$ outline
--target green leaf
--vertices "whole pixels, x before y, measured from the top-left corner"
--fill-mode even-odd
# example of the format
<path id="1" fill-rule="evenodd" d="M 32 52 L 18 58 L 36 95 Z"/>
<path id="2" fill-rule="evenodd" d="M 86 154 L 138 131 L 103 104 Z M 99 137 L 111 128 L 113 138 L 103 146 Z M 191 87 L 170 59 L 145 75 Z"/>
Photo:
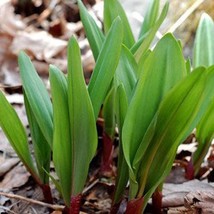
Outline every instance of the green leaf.
<path id="1" fill-rule="evenodd" d="M 104 132 L 112 139 L 114 138 L 115 130 L 115 125 L 116 127 L 115 120 L 115 89 L 113 86 L 107 95 L 103 104 L 103 109 L 102 109 L 104 121 Z"/>
<path id="2" fill-rule="evenodd" d="M 51 65 L 49 70 L 50 74 L 51 93 L 52 95 L 54 117 L 53 120 L 54 124 L 53 147 L 53 160 L 55 167 L 56 172 L 59 178 L 59 182 L 62 196 L 67 206 L 70 206 L 71 188 L 72 166 L 71 138 L 70 125 L 69 115 L 68 100 L 68 90 L 67 81 L 63 73 L 56 67 Z"/>
<path id="3" fill-rule="evenodd" d="M 207 110 L 199 124 L 198 124 L 196 132 L 196 138 L 198 142 L 198 146 L 197 149 L 193 155 L 193 162 L 195 174 L 199 171 L 201 165 L 210 147 L 212 140 L 214 137 L 214 110 L 213 112 L 214 106 L 214 100 L 212 100 Z"/>
<path id="4" fill-rule="evenodd" d="M 144 70 L 141 75 L 138 82 L 132 99 L 130 104 L 124 124 L 122 138 L 124 152 L 126 160 L 132 172 L 133 170 L 133 161 L 136 153 L 145 133 L 155 114 L 158 108 L 161 101 L 166 94 L 178 81 L 182 79 L 186 72 L 185 63 L 180 47 L 175 39 L 171 34 L 166 34 L 160 41 L 155 48 L 153 52 L 150 53 L 144 64 Z"/>
<path id="5" fill-rule="evenodd" d="M 123 27 L 123 34 L 124 38 L 123 39 L 123 43 L 129 48 L 131 48 L 134 44 L 135 42 L 133 34 L 129 23 L 124 10 L 118 0 L 104 0 L 104 27 L 106 34 L 110 29 L 110 28 L 112 25 L 114 20 L 119 16 L 121 19 Z"/>
<path id="6" fill-rule="evenodd" d="M 94 20 L 88 12 L 81 0 L 78 0 L 78 3 L 80 11 L 81 20 L 83 24 L 85 32 L 91 48 L 95 60 L 97 60 L 98 56 L 105 38 L 102 32 Z"/>
<path id="7" fill-rule="evenodd" d="M 51 153 L 51 149 L 43 134 L 40 129 L 35 117 L 30 106 L 26 96 L 24 92 L 24 97 L 25 107 L 29 124 L 30 127 L 30 131 L 32 139 L 34 150 L 34 154 L 40 179 L 44 185 L 49 183 L 49 177 L 46 172 L 49 172 L 50 168 Z"/>
<path id="8" fill-rule="evenodd" d="M 155 23 L 157 19 L 159 10 L 160 0 L 151 0 L 150 2 L 149 0 L 149 5 L 146 13 L 144 19 L 143 24 L 142 24 L 140 32 L 139 37 L 140 38 L 147 32 L 150 30 Z"/>
<path id="9" fill-rule="evenodd" d="M 104 101 L 106 95 L 108 91 L 116 69 L 117 68 L 120 56 L 122 40 L 122 24 L 120 18 L 117 18 L 114 22 L 109 32 L 103 45 L 100 53 L 94 70 L 92 74 L 88 88 L 89 93 L 91 98 L 91 100 L 94 110 L 95 119 L 97 118 L 100 110 L 100 108 Z"/>
<path id="10" fill-rule="evenodd" d="M 120 59 L 115 75 L 116 82 L 119 84 L 123 83 L 122 84 L 124 85 L 125 91 L 129 101 L 130 101 L 133 93 L 133 90 L 136 84 L 137 80 L 137 73 L 138 67 L 133 55 L 132 54 L 129 50 L 128 48 L 123 45 L 122 47 Z"/>
<path id="11" fill-rule="evenodd" d="M 191 60 L 188 58 L 186 61 L 186 70 L 187 74 L 190 74 L 191 72 Z"/>
<path id="12" fill-rule="evenodd" d="M 199 66 L 206 66 L 206 67 L 210 66 L 214 64 L 214 43 L 213 39 L 214 35 L 214 23 L 210 16 L 205 13 L 204 12 L 201 17 L 198 28 L 197 29 L 195 41 L 194 46 L 193 66 L 195 68 Z"/>
<path id="13" fill-rule="evenodd" d="M 47 91 L 42 81 L 39 77 L 30 59 L 24 52 L 20 52 L 18 59 L 19 66 L 24 90 L 30 106 L 33 112 L 39 126 L 42 132 L 50 146 L 52 147 L 53 130 L 52 111 L 52 105 Z"/>
<path id="14" fill-rule="evenodd" d="M 113 200 L 113 204 L 116 204 L 120 202 L 121 200 L 127 184 L 129 175 L 128 166 L 124 157 L 124 155 L 122 145 L 122 129 L 126 114 L 128 107 L 128 101 L 124 86 L 122 85 L 124 84 L 120 84 L 117 89 L 116 92 L 116 104 L 115 102 L 116 108 L 116 119 L 119 131 L 119 141 L 120 139 L 119 146 L 119 153 L 118 158 L 117 173 L 116 182 L 114 196 Z"/>
<path id="15" fill-rule="evenodd" d="M 164 7 L 159 18 L 158 19 L 151 29 L 143 36 L 132 46 L 131 51 L 134 55 L 137 62 L 141 61 L 140 60 L 149 48 L 149 47 L 155 36 L 160 26 L 163 22 L 166 16 L 168 11 L 169 3 L 167 2 Z"/>
<path id="16" fill-rule="evenodd" d="M 41 182 L 37 176 L 37 173 L 33 163 L 29 148 L 28 143 L 27 135 L 22 123 L 19 118 L 17 114 L 13 108 L 9 103 L 4 95 L 2 91 L 0 91 L 0 125 L 11 145 L 27 169 L 32 175 L 39 184 Z"/>
<path id="17" fill-rule="evenodd" d="M 214 95 L 214 90 L 212 86 L 214 82 L 214 70 L 208 72 L 204 72 L 204 68 L 199 68 L 177 84 L 166 96 L 159 107 L 158 111 L 142 141 L 135 158 L 135 167 L 138 163 L 138 177 L 140 185 L 138 196 L 144 194 L 158 186 L 169 172 L 179 144 L 190 134 L 204 113 L 210 102 L 211 97 Z M 149 145 L 144 153 L 145 144 Z M 150 129 L 154 129 L 152 136 Z"/>
<path id="18" fill-rule="evenodd" d="M 81 63 L 81 59 L 80 50 L 76 40 L 73 36 L 69 42 L 68 49 L 68 100 L 69 108 L 70 128 L 71 138 L 72 146 L 71 144 L 72 156 L 72 179 L 71 194 L 76 195 L 82 192 L 88 174 L 88 170 L 90 162 L 94 156 L 96 151 L 97 145 L 97 138 L 96 123 L 95 119 L 92 105 L 85 83 Z"/>

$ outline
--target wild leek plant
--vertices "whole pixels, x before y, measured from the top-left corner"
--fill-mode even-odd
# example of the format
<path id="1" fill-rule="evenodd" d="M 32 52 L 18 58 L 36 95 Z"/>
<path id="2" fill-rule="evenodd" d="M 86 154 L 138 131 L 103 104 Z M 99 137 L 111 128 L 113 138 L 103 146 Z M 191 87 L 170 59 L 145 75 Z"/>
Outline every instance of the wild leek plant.
<path id="1" fill-rule="evenodd" d="M 25 54 L 24 52 L 21 52 L 19 56 L 19 64 L 20 72 L 23 84 L 24 102 L 28 120 L 30 128 L 31 137 L 33 145 L 34 151 L 34 157 L 36 161 L 36 167 L 33 163 L 33 160 L 29 149 L 28 142 L 28 138 L 24 127 L 21 121 L 18 117 L 17 114 L 13 108 L 8 102 L 2 92 L 0 92 L 0 124 L 10 143 L 27 169 L 35 180 L 43 190 L 44 197 L 47 202 L 52 203 L 52 199 L 51 192 L 49 185 L 49 178 L 48 174 L 50 169 L 50 165 L 52 142 L 53 129 L 52 114 L 52 105 L 47 91 L 43 83 L 39 77 L 32 64 L 29 58 Z"/>
<path id="2" fill-rule="evenodd" d="M 118 129 L 120 142 L 119 147 L 118 167 L 114 194 L 112 202 L 112 214 L 123 199 L 124 191 L 129 180 L 129 193 L 126 213 L 142 213 L 149 199 L 156 190 L 160 188 L 171 167 L 175 157 L 178 146 L 198 124 L 198 135 L 211 139 L 213 128 L 209 132 L 203 133 L 201 124 L 206 122 L 204 118 L 213 110 L 208 106 L 213 105 L 214 93 L 214 67 L 200 67 L 200 57 L 195 60 L 195 69 L 190 73 L 190 63 L 184 59 L 180 42 L 176 40 L 172 34 L 166 34 L 151 51 L 150 46 L 158 29 L 166 16 L 168 8 L 168 2 L 164 7 L 159 17 L 158 15 L 159 1 L 150 1 L 150 6 L 141 29 L 139 39 L 135 40 L 123 8 L 117 0 L 104 0 L 104 32 L 101 31 L 80 0 L 78 0 L 82 22 L 96 62 L 93 73 L 88 86 L 85 84 L 81 62 L 80 50 L 76 40 L 73 36 L 68 43 L 68 76 L 64 75 L 59 69 L 52 65 L 49 70 L 52 102 L 41 80 L 38 76 L 29 58 L 22 51 L 19 56 L 19 63 L 23 86 L 25 105 L 29 123 L 37 167 L 35 167 L 29 150 L 26 132 L 17 114 L 0 91 L 0 124 L 11 144 L 33 177 L 45 191 L 50 176 L 64 199 L 66 207 L 65 213 L 79 214 L 82 193 L 88 174 L 89 165 L 96 152 L 97 140 L 96 121 L 102 106 L 103 114 L 105 121 L 105 134 L 113 140 L 116 125 Z M 51 150 L 55 168 L 58 178 L 53 178 L 49 173 Z M 210 123 L 206 126 L 211 127 Z"/>
<path id="3" fill-rule="evenodd" d="M 129 99 L 131 98 L 130 94 L 131 94 L 137 80 L 137 68 L 135 60 L 135 57 L 137 61 L 141 57 L 147 57 L 147 51 L 157 31 L 161 24 L 164 20 L 166 16 L 168 8 L 168 4 L 166 4 L 159 18 L 158 15 L 159 1 L 151 1 L 145 20 L 143 24 L 139 40 L 136 43 L 127 18 L 125 12 L 120 4 L 117 0 L 104 1 L 104 33 L 101 31 L 80 0 L 78 0 L 78 4 L 80 9 L 81 20 L 82 20 L 87 37 L 92 50 L 93 55 L 95 60 L 96 61 L 103 43 L 105 36 L 108 32 L 115 18 L 120 17 L 122 22 L 123 30 L 123 41 L 124 45 L 122 48 L 120 59 L 111 86 L 108 91 L 106 98 L 103 104 L 104 129 L 103 138 L 104 153 L 103 153 L 105 165 L 101 167 L 105 169 L 110 169 L 112 148 L 113 144 L 112 145 L 115 131 L 115 111 L 114 107 L 115 105 L 113 100 L 115 96 L 115 83 L 117 86 L 120 81 L 124 82 L 126 92 L 129 93 Z M 152 17 L 151 22 L 147 21 Z M 134 70 L 133 71 L 132 66 L 135 66 Z"/>
<path id="4" fill-rule="evenodd" d="M 50 193 L 50 189 L 47 186 L 50 176 L 61 193 L 66 205 L 66 212 L 73 213 L 78 213 L 80 208 L 81 194 L 83 188 L 87 177 L 89 164 L 96 151 L 97 141 L 97 136 L 95 123 L 101 106 L 104 101 L 107 92 L 110 85 L 119 60 L 122 44 L 123 32 L 120 18 L 117 18 L 106 36 L 99 54 L 95 68 L 88 87 L 86 87 L 82 73 L 80 51 L 77 43 L 74 38 L 70 39 L 68 50 L 68 79 L 55 66 L 50 66 L 50 73 L 51 91 L 53 102 L 53 108 L 49 95 L 30 60 L 25 53 L 21 52 L 19 56 L 19 65 L 22 79 L 26 110 L 31 131 L 31 135 L 35 152 L 35 157 L 37 164 L 37 168 L 35 168 L 28 146 L 27 136 L 23 126 L 20 120 L 10 104 L 9 104 L 1 91 L 0 97 L 1 101 L 0 125 L 7 136 L 11 144 L 28 170 L 43 189 L 44 194 Z M 53 159 L 59 180 L 54 179 L 49 173 L 51 150 L 53 151 Z M 53 202 L 47 198 L 47 202 Z M 109 68 L 111 72 L 107 72 Z M 109 59 L 111 63 L 109 66 Z"/>
<path id="5" fill-rule="evenodd" d="M 113 201 L 113 205 L 119 203 L 122 197 L 129 175 L 130 185 L 130 194 L 127 212 L 137 212 L 131 208 L 139 205 L 138 210 L 139 213 L 143 210 L 149 198 L 155 190 L 163 181 L 170 169 L 178 146 L 197 124 L 198 121 L 204 112 L 204 105 L 208 105 L 210 99 L 213 95 L 211 92 L 205 96 L 203 92 L 208 90 L 205 86 L 208 79 L 202 73 L 202 68 L 195 71 L 190 76 L 190 64 L 183 59 L 180 43 L 175 40 L 170 34 L 166 35 L 157 45 L 154 51 L 149 50 L 150 45 L 158 28 L 163 21 L 166 15 L 168 5 L 165 6 L 159 18 L 157 16 L 157 9 L 159 6 L 159 1 L 151 1 L 150 9 L 145 20 L 151 20 L 151 23 L 144 22 L 144 27 L 142 27 L 140 39 L 135 43 L 132 33 L 124 11 L 118 1 L 104 1 L 104 28 L 107 33 L 113 20 L 118 16 L 121 18 L 124 31 L 123 46 L 119 63 L 113 80 L 111 89 L 104 103 L 104 117 L 108 120 L 114 120 L 114 116 L 108 117 L 106 115 L 112 115 L 110 108 L 115 112 L 117 125 L 119 129 L 120 139 L 123 146 L 120 145 L 118 172 L 116 184 L 115 195 Z M 87 12 L 79 0 L 78 2 L 80 7 L 81 17 L 90 44 L 95 58 L 99 55 L 99 51 L 104 37 L 102 33 L 94 21 Z M 190 97 L 197 92 L 201 92 L 201 98 L 202 102 L 198 102 Z M 116 94 L 111 98 L 116 97 L 115 102 L 107 102 L 110 100 L 110 93 L 115 93 L 116 88 Z M 191 111 L 187 111 L 188 105 L 192 105 L 191 102 L 195 102 L 195 107 Z M 157 148 L 166 148 L 163 153 L 157 154 Z M 194 82 L 198 79 L 200 75 L 204 76 L 199 84 Z M 164 119 L 162 115 L 166 115 L 166 111 L 171 117 Z M 155 165 L 159 170 L 156 176 L 155 168 L 149 169 Z M 213 76 L 213 72 L 211 68 L 207 75 Z M 165 130 L 160 127 L 165 127 L 166 132 L 160 133 L 159 130 Z M 168 158 L 164 159 L 164 154 L 169 153 Z M 168 164 L 164 169 L 161 163 Z M 154 157 L 159 155 L 158 163 Z M 115 124 L 108 121 L 107 124 Z M 129 91 L 130 82 L 132 86 Z M 152 185 L 149 181 L 153 179 Z M 188 124 L 186 118 L 189 118 Z M 213 83 L 209 83 L 209 87 Z M 158 118 L 162 118 L 157 122 Z M 179 120 L 179 124 L 175 122 Z M 133 82 L 131 77 L 134 77 Z M 147 17 L 154 17 L 150 19 Z"/>
<path id="6" fill-rule="evenodd" d="M 194 67 L 203 66 L 207 67 L 213 65 L 214 65 L 214 43 L 213 39 L 214 35 L 214 23 L 211 17 L 204 13 L 201 17 L 198 28 L 197 29 L 194 47 L 193 65 Z M 198 146 L 196 151 L 193 155 L 193 159 L 192 161 L 194 173 L 196 176 L 199 171 L 201 165 L 209 149 L 211 142 L 214 137 L 214 101 L 213 99 L 202 119 L 198 125 L 196 131 L 196 137 L 198 142 Z"/>
<path id="7" fill-rule="evenodd" d="M 58 186 L 67 207 L 67 213 L 79 213 L 81 198 L 81 193 L 84 187 L 88 173 L 89 164 L 96 151 L 97 145 L 97 134 L 94 113 L 91 101 L 85 83 L 81 63 L 80 49 L 75 38 L 74 37 L 70 39 L 68 47 L 68 77 L 66 78 L 64 74 L 60 70 L 53 66 L 50 66 L 50 75 L 51 91 L 53 102 L 53 119 L 54 125 L 53 148 L 53 159 L 56 172 L 59 178 Z"/>

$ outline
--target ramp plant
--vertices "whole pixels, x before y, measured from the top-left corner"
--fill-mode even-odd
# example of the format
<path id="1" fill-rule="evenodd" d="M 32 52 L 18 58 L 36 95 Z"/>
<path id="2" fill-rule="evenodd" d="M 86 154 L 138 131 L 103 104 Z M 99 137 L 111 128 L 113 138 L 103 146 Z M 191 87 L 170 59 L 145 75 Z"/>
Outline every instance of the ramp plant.
<path id="1" fill-rule="evenodd" d="M 125 32 L 123 40 L 124 47 L 129 49 L 134 61 L 128 63 L 129 67 L 131 65 L 135 67 L 133 74 L 136 75 L 131 92 L 131 96 L 127 96 L 126 92 L 129 85 L 122 80 L 126 79 L 130 80 L 129 72 L 124 71 L 120 73 L 119 65 L 116 71 L 112 87 L 116 87 L 116 103 L 112 109 L 114 112 L 116 108 L 116 119 L 119 130 L 120 140 L 123 146 L 120 146 L 119 158 L 118 175 L 116 185 L 115 197 L 113 200 L 113 205 L 120 201 L 127 182 L 126 178 L 129 170 L 130 194 L 127 212 L 137 212 L 131 208 L 139 205 L 139 213 L 143 210 L 150 196 L 161 183 L 169 171 L 171 167 L 177 147 L 188 134 L 192 128 L 196 126 L 198 122 L 195 117 L 201 117 L 203 110 L 203 101 L 191 112 L 186 112 L 182 105 L 190 105 L 191 99 L 190 90 L 197 91 L 204 83 L 199 83 L 194 86 L 194 79 L 196 75 L 190 74 L 190 63 L 184 61 L 181 50 L 180 43 L 175 40 L 170 34 L 166 36 L 159 42 L 154 51 L 149 50 L 150 45 L 158 28 L 163 21 L 166 14 L 168 5 L 165 6 L 161 14 L 158 19 L 157 12 L 159 5 L 159 1 L 151 1 L 150 5 L 150 9 L 147 13 L 145 20 L 151 20 L 151 23 L 144 22 L 141 32 L 139 41 L 135 42 L 128 22 L 124 12 L 118 1 L 104 1 L 104 28 L 107 33 L 113 19 L 119 15 L 122 20 L 123 28 Z M 175 126 L 175 130 L 167 131 L 165 135 L 169 135 L 174 132 L 176 138 L 166 142 L 162 138 L 157 144 L 146 137 L 147 135 L 151 137 L 161 127 L 155 128 L 152 124 L 158 114 L 163 115 L 162 104 L 166 112 L 167 106 L 161 103 L 168 99 L 167 103 L 175 99 L 174 107 L 180 113 L 172 112 L 172 118 L 178 118 L 181 123 L 178 127 L 174 125 L 173 121 L 164 123 L 160 126 Z M 144 159 L 151 156 L 155 157 L 156 151 L 147 151 L 147 148 L 153 148 L 153 145 L 160 145 L 170 150 L 165 151 L 173 151 L 168 159 L 166 170 L 162 170 L 162 176 L 152 185 L 150 190 L 146 187 L 149 168 L 147 165 L 151 167 L 154 160 Z M 79 0 L 81 16 L 86 32 L 88 39 L 92 49 L 96 49 L 96 53 L 93 52 L 96 61 L 96 56 L 102 43 L 103 35 L 91 17 L 87 19 L 88 14 Z M 180 89 L 182 92 L 183 101 L 179 103 L 179 98 L 174 98 Z M 188 88 L 184 88 L 183 80 L 190 82 Z M 174 87 L 178 89 L 172 93 L 171 98 L 167 98 Z M 109 107 L 104 106 L 104 111 L 109 112 L 112 114 Z M 186 124 L 186 117 L 191 118 L 190 123 Z M 180 135 L 176 134 L 179 129 L 180 132 L 182 127 L 183 131 Z M 200 74 L 204 68 L 194 72 Z M 137 159 L 137 166 L 133 165 L 136 157 Z M 203 99 L 208 100 L 206 104 L 210 101 L 209 96 Z M 152 177 L 157 177 L 153 169 Z M 120 62 L 124 64 L 124 59 L 120 58 Z M 104 116 L 107 120 L 115 117 L 110 117 Z M 94 38 L 99 38 L 98 43 Z M 144 163 L 142 168 L 140 162 Z M 106 101 L 104 105 L 109 104 Z M 199 116 L 195 115 L 197 111 Z M 140 175 L 138 169 L 142 172 Z M 141 158 L 137 158 L 139 154 Z M 127 163 L 129 168 L 127 171 Z"/>
<path id="2" fill-rule="evenodd" d="M 68 76 L 67 80 L 61 72 L 56 68 L 51 65 L 50 72 L 50 78 L 53 101 L 54 119 L 53 159 L 59 179 L 58 185 L 59 187 L 67 207 L 67 212 L 72 213 L 78 213 L 80 207 L 81 195 L 87 176 L 89 164 L 95 153 L 97 145 L 96 119 L 97 119 L 101 105 L 104 101 L 107 91 L 110 86 L 119 59 L 122 41 L 122 28 L 120 19 L 118 17 L 114 22 L 105 39 L 97 59 L 96 65 L 87 89 L 85 85 L 81 63 L 80 51 L 76 40 L 72 38 L 69 43 L 68 50 Z M 59 105 L 63 105 L 63 109 L 59 109 Z M 109 60 L 111 61 L 111 65 L 108 64 Z"/>
<path id="3" fill-rule="evenodd" d="M 214 65 L 214 43 L 213 39 L 214 33 L 214 24 L 212 18 L 204 12 L 201 17 L 198 28 L 197 29 L 194 47 L 193 65 L 194 67 L 203 66 L 208 67 Z M 213 112 L 214 106 L 214 101 L 213 99 L 202 119 L 198 125 L 196 131 L 196 137 L 198 142 L 198 146 L 196 151 L 193 155 L 193 167 L 194 173 L 196 176 L 207 153 L 214 135 L 214 110 Z"/>
<path id="4" fill-rule="evenodd" d="M 36 161 L 36 167 L 33 163 L 33 160 L 29 148 L 28 143 L 28 139 L 25 128 L 24 128 L 22 123 L 17 114 L 11 105 L 9 104 L 2 91 L 0 91 L 0 125 L 7 137 L 10 143 L 18 155 L 25 166 L 42 189 L 43 191 L 44 197 L 47 202 L 51 203 L 52 201 L 51 191 L 49 185 L 49 177 L 47 173 L 50 169 L 50 165 L 52 142 L 53 128 L 52 113 L 52 105 L 47 91 L 42 81 L 39 77 L 28 56 L 22 51 L 19 56 L 19 64 L 20 72 L 23 84 L 24 102 L 28 120 L 30 128 L 31 137 L 33 145 L 34 151 L 34 157 Z"/>
<path id="5" fill-rule="evenodd" d="M 80 50 L 75 38 L 74 37 L 69 41 L 68 50 L 68 77 L 66 78 L 63 73 L 53 66 L 50 67 L 50 76 L 51 90 L 53 101 L 54 118 L 53 157 L 54 165 L 59 178 L 59 183 L 60 191 L 66 204 L 68 213 L 79 213 L 81 199 L 81 195 L 88 173 L 89 164 L 95 153 L 97 145 L 97 135 L 95 119 L 91 101 L 84 80 L 81 63 Z"/>
<path id="6" fill-rule="evenodd" d="M 95 61 L 96 61 L 103 43 L 105 36 L 109 30 L 111 26 L 114 19 L 119 16 L 122 22 L 123 30 L 123 43 L 124 43 L 121 54 L 120 58 L 119 63 L 116 70 L 114 79 L 118 79 L 112 82 L 111 87 L 115 87 L 120 81 L 124 82 L 126 92 L 129 91 L 129 99 L 131 98 L 130 93 L 131 93 L 130 86 L 132 90 L 137 80 L 137 63 L 135 62 L 135 58 L 139 58 L 146 53 L 157 31 L 161 24 L 165 19 L 168 8 L 168 4 L 166 4 L 160 16 L 158 16 L 159 1 L 152 1 L 145 19 L 146 20 L 143 24 L 142 28 L 145 28 L 148 36 L 142 35 L 136 43 L 132 31 L 125 13 L 120 3 L 116 0 L 104 1 L 104 32 L 101 31 L 80 0 L 78 2 L 80 10 L 81 19 L 83 23 L 84 27 Z M 105 157 L 103 161 L 105 165 L 101 167 L 105 170 L 110 169 L 111 159 L 113 144 L 115 128 L 115 113 L 114 106 L 115 101 L 113 101 L 115 96 L 114 94 L 115 90 L 111 90 L 111 88 L 107 91 L 112 94 L 107 94 L 106 99 L 103 103 L 104 130 L 103 137 L 103 144 L 104 150 L 103 157 Z M 151 22 L 148 21 L 152 16 L 153 18 Z M 134 70 L 131 68 L 134 64 Z M 136 53 L 136 57 L 132 56 Z"/>
<path id="7" fill-rule="evenodd" d="M 49 69 L 52 103 L 49 95 L 31 62 L 28 56 L 22 51 L 19 56 L 19 65 L 23 86 L 24 102 L 28 119 L 34 151 L 35 165 L 28 145 L 28 137 L 22 123 L 2 92 L 0 92 L 0 125 L 17 154 L 32 176 L 42 188 L 46 201 L 52 202 L 49 185 L 49 176 L 51 178 L 60 192 L 65 203 L 64 213 L 76 214 L 80 211 L 82 192 L 86 182 L 90 163 L 96 152 L 98 137 L 96 127 L 96 121 L 101 110 L 105 121 L 103 134 L 107 152 L 104 153 L 103 162 L 110 166 L 114 135 L 117 126 L 119 137 L 119 150 L 117 172 L 114 194 L 112 198 L 112 213 L 116 213 L 124 194 L 126 188 L 129 183 L 126 213 L 143 213 L 149 199 L 156 190 L 160 191 L 165 178 L 169 173 L 175 157 L 178 145 L 197 127 L 197 137 L 200 141 L 199 147 L 193 158 L 196 171 L 199 161 L 199 154 L 204 154 L 213 136 L 212 120 L 213 116 L 214 85 L 214 77 L 213 54 L 209 38 L 213 31 L 213 22 L 206 16 L 199 26 L 196 38 L 194 68 L 190 73 L 190 63 L 184 59 L 180 42 L 176 40 L 172 34 L 167 34 L 157 42 L 154 48 L 149 49 L 157 31 L 164 20 L 168 10 L 168 2 L 163 9 L 158 17 L 159 1 L 151 0 L 139 35 L 139 39 L 135 40 L 124 10 L 118 0 L 104 0 L 104 33 L 97 25 L 80 0 L 78 0 L 81 18 L 96 63 L 88 87 L 84 81 L 80 50 L 77 40 L 73 37 L 68 41 L 68 75 L 64 74 L 52 64 Z M 50 174 L 50 166 L 51 154 L 54 164 L 57 178 L 53 178 Z M 203 46 L 210 47 L 205 51 L 201 51 Z M 206 28 L 206 41 L 202 32 Z"/>

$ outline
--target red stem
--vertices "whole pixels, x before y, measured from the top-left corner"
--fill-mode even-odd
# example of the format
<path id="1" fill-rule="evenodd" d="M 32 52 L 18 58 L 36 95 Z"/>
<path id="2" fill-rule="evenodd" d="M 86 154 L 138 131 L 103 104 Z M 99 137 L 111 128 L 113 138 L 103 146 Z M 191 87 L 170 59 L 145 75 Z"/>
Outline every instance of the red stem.
<path id="1" fill-rule="evenodd" d="M 185 175 L 186 179 L 191 180 L 195 179 L 194 178 L 194 167 L 192 157 L 189 162 L 188 163 L 188 164 L 185 169 Z"/>
<path id="2" fill-rule="evenodd" d="M 82 199 L 82 194 L 78 194 L 80 195 L 74 196 L 71 197 L 70 208 L 70 214 L 79 214 L 80 210 L 81 203 Z"/>
<path id="3" fill-rule="evenodd" d="M 134 199 L 130 201 L 128 201 L 126 210 L 125 214 L 141 214 L 143 210 L 143 206 L 144 198 L 142 197 L 140 198 Z"/>
<path id="4" fill-rule="evenodd" d="M 78 194 L 80 195 L 72 196 L 71 197 L 70 207 L 65 207 L 63 211 L 62 210 L 62 214 L 79 214 L 80 210 L 80 208 L 82 200 L 82 194 Z"/>
<path id="5" fill-rule="evenodd" d="M 158 190 L 157 190 L 153 193 L 152 197 L 153 213 L 157 214 L 161 214 L 163 212 L 161 211 L 162 205 L 162 192 Z"/>
<path id="6" fill-rule="evenodd" d="M 116 203 L 118 204 L 113 204 L 111 208 L 110 214 L 117 214 L 120 206 L 120 203 Z"/>
<path id="7" fill-rule="evenodd" d="M 51 204 L 53 204 L 53 200 L 51 190 L 49 185 L 47 184 L 41 184 L 40 186 L 42 190 L 45 202 Z"/>
<path id="8" fill-rule="evenodd" d="M 62 213 L 65 214 L 79 214 L 82 200 L 82 194 L 78 194 L 80 195 L 73 196 L 71 197 L 70 206 L 69 208 L 67 207 L 66 206 Z"/>
<path id="9" fill-rule="evenodd" d="M 113 149 L 114 149 L 112 140 L 104 131 L 103 136 L 103 145 L 102 156 L 101 169 L 101 173 L 104 174 L 111 174 L 112 172 L 112 165 L 113 157 L 112 159 Z"/>

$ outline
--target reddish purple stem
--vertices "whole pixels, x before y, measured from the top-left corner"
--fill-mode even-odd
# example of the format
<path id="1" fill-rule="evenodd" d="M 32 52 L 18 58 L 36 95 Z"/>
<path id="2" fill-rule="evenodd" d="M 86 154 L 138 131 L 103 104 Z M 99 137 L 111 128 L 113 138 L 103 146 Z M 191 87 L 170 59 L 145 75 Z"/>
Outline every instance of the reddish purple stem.
<path id="1" fill-rule="evenodd" d="M 44 199 L 46 203 L 53 204 L 53 200 L 51 190 L 49 185 L 47 184 L 44 184 L 40 185 L 43 192 Z"/>
<path id="2" fill-rule="evenodd" d="M 102 150 L 103 148 L 102 156 L 101 171 L 103 174 L 108 173 L 112 173 L 112 163 L 113 157 L 112 159 L 113 149 L 114 149 L 112 140 L 104 131 L 103 136 L 103 145 Z"/>
<path id="3" fill-rule="evenodd" d="M 193 162 L 191 157 L 190 161 L 189 161 L 187 166 L 186 167 L 185 171 L 186 171 L 185 175 L 186 179 L 191 180 L 195 179 L 194 178 L 194 167 Z"/>
<path id="4" fill-rule="evenodd" d="M 78 194 L 80 195 L 74 196 L 71 197 L 70 208 L 70 213 L 68 214 L 79 214 L 80 210 L 81 202 L 82 198 L 82 194 Z"/>
<path id="5" fill-rule="evenodd" d="M 141 214 L 143 209 L 143 205 L 144 199 L 143 197 L 135 199 L 134 199 L 130 201 L 128 201 L 126 210 L 125 214 Z"/>
<path id="6" fill-rule="evenodd" d="M 113 205 L 112 205 L 111 209 L 110 214 L 117 214 L 120 206 L 120 203 L 118 203 Z"/>
<path id="7" fill-rule="evenodd" d="M 153 213 L 160 214 L 162 213 L 161 208 L 162 210 L 162 192 L 157 190 L 153 193 L 152 197 Z"/>
<path id="8" fill-rule="evenodd" d="M 69 209 L 68 207 L 65 207 L 64 211 L 63 209 L 63 214 L 79 214 L 81 205 L 82 198 L 82 194 L 78 194 L 80 195 L 74 196 L 71 197 L 70 205 Z"/>

